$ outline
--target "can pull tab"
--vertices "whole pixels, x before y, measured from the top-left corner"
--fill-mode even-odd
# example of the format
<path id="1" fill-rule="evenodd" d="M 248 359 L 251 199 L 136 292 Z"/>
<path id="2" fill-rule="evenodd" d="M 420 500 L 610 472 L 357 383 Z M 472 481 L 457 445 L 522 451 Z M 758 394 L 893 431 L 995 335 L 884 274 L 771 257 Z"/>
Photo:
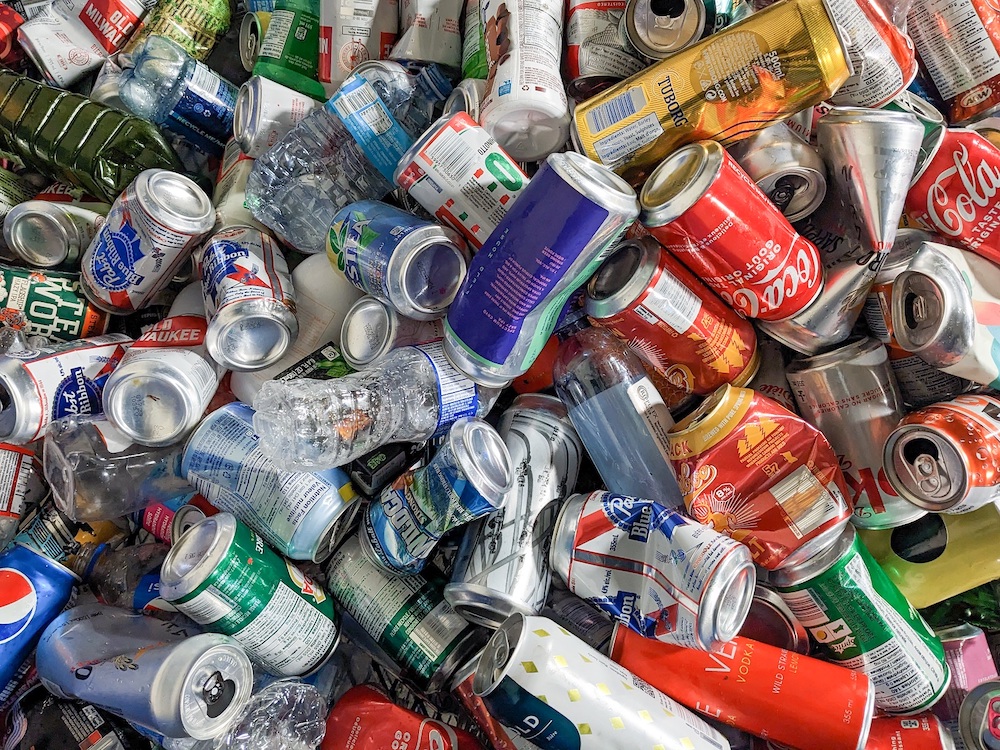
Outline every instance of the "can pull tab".
<path id="1" fill-rule="evenodd" d="M 952 489 L 949 475 L 942 463 L 938 449 L 931 441 L 924 439 L 919 439 L 913 441 L 904 448 L 904 456 L 906 465 L 915 485 L 928 497 L 939 497 L 949 495 Z"/>
<path id="2" fill-rule="evenodd" d="M 778 179 L 774 184 L 773 188 L 768 196 L 771 201 L 780 211 L 784 212 L 798 191 L 805 187 L 806 182 L 802 177 L 791 175 L 785 175 Z"/>
<path id="3" fill-rule="evenodd" d="M 236 686 L 234 680 L 225 680 L 221 672 L 217 670 L 208 677 L 202 687 L 202 697 L 206 704 L 206 710 L 209 718 L 217 718 L 228 708 L 236 694 Z"/>
<path id="4" fill-rule="evenodd" d="M 650 5 L 650 10 L 654 17 L 653 22 L 656 27 L 665 28 L 672 28 L 676 20 L 683 15 L 685 8 L 685 4 L 684 0 L 651 0 Z"/>

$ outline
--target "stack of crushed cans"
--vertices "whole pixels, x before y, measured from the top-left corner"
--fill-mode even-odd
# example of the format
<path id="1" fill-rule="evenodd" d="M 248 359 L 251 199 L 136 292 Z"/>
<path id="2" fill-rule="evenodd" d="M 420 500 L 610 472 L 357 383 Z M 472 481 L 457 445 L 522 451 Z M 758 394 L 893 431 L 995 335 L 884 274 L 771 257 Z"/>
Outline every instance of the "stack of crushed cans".
<path id="1" fill-rule="evenodd" d="M 12 750 L 1000 750 L 1000 7 L 981 0 L 367 0 L 17 0 L 1 0 L 0 34 L 0 748 Z"/>

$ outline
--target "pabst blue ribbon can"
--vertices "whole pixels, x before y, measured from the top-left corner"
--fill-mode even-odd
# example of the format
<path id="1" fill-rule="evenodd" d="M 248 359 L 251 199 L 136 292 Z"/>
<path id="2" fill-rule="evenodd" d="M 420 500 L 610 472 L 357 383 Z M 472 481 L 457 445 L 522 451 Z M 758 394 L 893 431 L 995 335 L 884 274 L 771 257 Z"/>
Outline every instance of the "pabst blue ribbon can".
<path id="1" fill-rule="evenodd" d="M 824 274 L 818 247 L 794 230 L 781 212 L 716 141 L 703 141 L 682 147 L 669 156 L 653 172 L 640 193 L 641 221 L 652 235 L 742 316 L 774 322 L 791 317 L 809 306 L 823 290 Z"/>

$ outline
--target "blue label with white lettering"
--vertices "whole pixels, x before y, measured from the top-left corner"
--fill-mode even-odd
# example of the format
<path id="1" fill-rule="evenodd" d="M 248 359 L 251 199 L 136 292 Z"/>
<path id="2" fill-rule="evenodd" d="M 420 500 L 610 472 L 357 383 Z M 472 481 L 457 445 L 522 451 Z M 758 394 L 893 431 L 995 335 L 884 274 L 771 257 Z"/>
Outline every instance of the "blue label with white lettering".
<path id="1" fill-rule="evenodd" d="M 67 416 L 94 415 L 102 413 L 102 390 L 106 375 L 102 378 L 100 383 L 86 376 L 84 367 L 76 367 L 71 369 L 69 374 L 59 382 L 53 395 L 52 415 L 55 420 Z"/>
<path id="2" fill-rule="evenodd" d="M 90 275 L 92 280 L 104 290 L 111 292 L 123 291 L 142 283 L 145 277 L 135 271 L 136 264 L 146 255 L 141 249 L 141 241 L 135 229 L 124 218 L 124 222 L 117 231 L 112 229 L 112 222 L 108 221 L 101 228 L 98 239 L 93 245 L 90 261 Z"/>
<path id="3" fill-rule="evenodd" d="M 582 745 L 579 730 L 570 719 L 531 693 L 507 675 L 496 687 L 482 698 L 491 715 L 506 727 L 511 729 L 527 740 L 549 750 L 580 750 Z"/>
<path id="4" fill-rule="evenodd" d="M 393 174 L 398 163 L 404 154 L 413 145 L 413 140 L 394 117 L 370 83 L 360 75 L 352 73 L 325 105 L 328 111 L 338 117 L 361 148 L 367 158 L 389 182 L 393 183 Z"/>
<path id="5" fill-rule="evenodd" d="M 169 127 L 177 132 L 196 147 L 210 154 L 221 154 L 227 141 L 232 135 L 236 96 L 238 92 L 235 86 L 222 78 L 204 64 L 199 62 L 188 82 L 183 94 L 168 116 Z"/>

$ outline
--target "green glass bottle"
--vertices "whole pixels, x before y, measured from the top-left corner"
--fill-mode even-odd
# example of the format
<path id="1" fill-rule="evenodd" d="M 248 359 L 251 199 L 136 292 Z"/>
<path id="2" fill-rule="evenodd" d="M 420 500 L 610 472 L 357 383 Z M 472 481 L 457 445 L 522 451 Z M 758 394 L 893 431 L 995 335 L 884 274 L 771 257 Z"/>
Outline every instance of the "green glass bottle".
<path id="1" fill-rule="evenodd" d="M 159 0 L 121 51 L 128 57 L 152 34 L 163 36 L 175 42 L 197 60 L 204 62 L 219 39 L 225 35 L 232 22 L 233 7 L 230 0 Z"/>
<path id="2" fill-rule="evenodd" d="M 84 96 L 47 86 L 5 69 L 0 69 L 0 154 L 7 156 L 46 176 L 83 189 L 110 204 L 141 171 L 156 167 L 178 171 L 182 168 L 177 156 L 152 123 L 94 102 Z"/>
<path id="3" fill-rule="evenodd" d="M 321 100 L 326 99 L 325 90 L 318 80 L 319 46 L 319 0 L 277 0 L 261 45 L 259 55 L 252 74 L 265 77 L 303 94 Z"/>

